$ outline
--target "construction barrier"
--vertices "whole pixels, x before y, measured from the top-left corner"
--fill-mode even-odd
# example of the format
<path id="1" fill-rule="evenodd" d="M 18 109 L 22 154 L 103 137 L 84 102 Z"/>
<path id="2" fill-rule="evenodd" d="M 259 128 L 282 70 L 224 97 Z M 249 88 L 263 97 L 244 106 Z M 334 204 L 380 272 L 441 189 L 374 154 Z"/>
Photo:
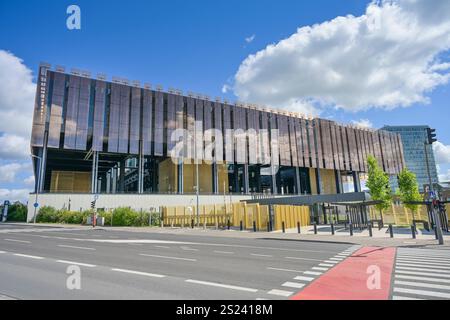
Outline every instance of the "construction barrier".
<path id="1" fill-rule="evenodd" d="M 217 205 L 199 205 L 198 219 L 196 206 L 189 206 L 163 207 L 162 212 L 163 222 L 165 226 L 182 227 L 191 227 L 193 224 L 208 227 L 227 228 L 229 223 L 230 227 L 240 228 L 241 224 L 243 229 L 252 230 L 255 225 L 257 231 L 266 231 L 270 220 L 270 214 L 269 205 L 249 204 L 243 202 L 238 203 Z M 296 228 L 298 221 L 302 227 L 310 224 L 310 214 L 309 207 L 301 206 L 274 205 L 272 221 L 273 230 L 281 230 L 283 221 L 285 224 L 285 228 Z"/>
<path id="2" fill-rule="evenodd" d="M 391 224 L 399 226 L 411 226 L 414 220 L 419 221 L 428 221 L 427 205 L 418 205 L 418 209 L 414 212 L 413 212 L 402 205 L 397 205 L 392 203 L 390 208 L 383 210 L 382 215 L 383 220 L 384 224 Z M 379 210 L 374 207 L 370 207 L 370 216 L 371 220 L 377 220 L 381 219 L 381 215 Z"/>

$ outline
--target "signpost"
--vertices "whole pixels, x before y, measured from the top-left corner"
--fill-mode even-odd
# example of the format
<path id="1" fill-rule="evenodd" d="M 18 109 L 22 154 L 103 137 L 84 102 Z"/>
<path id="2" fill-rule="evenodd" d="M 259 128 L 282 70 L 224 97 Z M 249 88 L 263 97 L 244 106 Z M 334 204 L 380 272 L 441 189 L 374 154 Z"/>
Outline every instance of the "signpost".
<path id="1" fill-rule="evenodd" d="M 8 209 L 10 204 L 11 203 L 7 200 L 4 201 L 4 206 L 2 216 L 2 222 L 6 222 L 8 214 Z"/>

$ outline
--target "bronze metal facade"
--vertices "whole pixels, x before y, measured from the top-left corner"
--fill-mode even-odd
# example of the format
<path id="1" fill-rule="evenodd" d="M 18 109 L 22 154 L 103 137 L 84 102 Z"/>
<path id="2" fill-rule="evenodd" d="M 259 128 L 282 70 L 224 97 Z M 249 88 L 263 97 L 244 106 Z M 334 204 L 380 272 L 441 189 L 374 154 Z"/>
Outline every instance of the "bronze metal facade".
<path id="1" fill-rule="evenodd" d="M 176 129 L 185 129 L 190 136 L 201 135 L 207 130 L 214 129 L 215 133 L 197 141 L 197 145 L 189 145 L 182 158 L 193 158 L 195 146 L 202 151 L 206 145 L 220 146 L 221 150 L 197 154 L 197 158 L 210 161 L 242 164 L 279 165 L 287 167 L 317 168 L 344 171 L 367 172 L 367 155 L 374 155 L 387 173 L 395 176 L 404 166 L 403 150 L 400 136 L 391 132 L 366 130 L 343 125 L 324 119 L 307 119 L 294 114 L 225 103 L 218 100 L 213 102 L 202 97 L 184 96 L 176 92 L 164 92 L 116 81 L 110 82 L 50 70 L 48 66 L 41 66 L 34 112 L 31 146 L 55 149 L 87 151 L 91 150 L 106 153 L 169 157 L 176 143 L 170 139 Z M 278 141 L 274 141 L 274 133 L 269 130 L 278 130 Z M 222 133 L 218 139 L 216 133 Z"/>

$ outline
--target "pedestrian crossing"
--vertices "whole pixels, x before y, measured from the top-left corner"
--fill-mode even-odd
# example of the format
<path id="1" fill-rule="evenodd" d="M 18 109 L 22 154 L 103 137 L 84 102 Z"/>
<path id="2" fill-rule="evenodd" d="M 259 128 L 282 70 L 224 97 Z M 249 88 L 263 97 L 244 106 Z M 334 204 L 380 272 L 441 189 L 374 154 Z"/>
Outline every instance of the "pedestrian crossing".
<path id="1" fill-rule="evenodd" d="M 392 300 L 445 300 L 450 299 L 450 250 L 398 248 L 396 257 L 393 283 L 392 296 Z"/>
<path id="2" fill-rule="evenodd" d="M 302 275 L 298 275 L 286 282 L 281 285 L 281 288 L 276 288 L 271 290 L 267 292 L 268 295 L 273 296 L 277 296 L 287 298 L 297 293 L 301 290 L 305 288 L 315 280 L 321 276 L 329 270 L 351 255 L 361 247 L 360 245 L 353 245 L 347 249 L 335 255 L 334 257 L 324 261 L 313 267 L 309 270 L 302 272 Z"/>

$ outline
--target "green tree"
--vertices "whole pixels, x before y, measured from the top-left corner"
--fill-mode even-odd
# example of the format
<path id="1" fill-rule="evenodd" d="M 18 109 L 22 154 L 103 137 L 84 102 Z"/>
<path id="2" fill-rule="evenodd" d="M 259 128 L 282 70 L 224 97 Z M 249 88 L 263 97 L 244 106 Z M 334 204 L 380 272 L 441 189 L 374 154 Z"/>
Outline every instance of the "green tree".
<path id="1" fill-rule="evenodd" d="M 382 211 L 390 207 L 392 200 L 392 194 L 390 185 L 389 180 L 389 175 L 384 172 L 379 166 L 375 157 L 371 155 L 367 158 L 368 168 L 368 179 L 366 185 L 369 189 L 372 200 L 381 201 L 380 203 L 375 206 L 380 212 L 381 218 L 382 220 Z"/>
<path id="2" fill-rule="evenodd" d="M 410 209 L 413 213 L 417 212 L 418 206 L 417 204 L 410 204 L 407 202 L 421 201 L 422 197 L 419 191 L 416 175 L 407 169 L 401 171 L 398 177 L 399 192 L 400 199 L 403 203 L 406 208 Z"/>

